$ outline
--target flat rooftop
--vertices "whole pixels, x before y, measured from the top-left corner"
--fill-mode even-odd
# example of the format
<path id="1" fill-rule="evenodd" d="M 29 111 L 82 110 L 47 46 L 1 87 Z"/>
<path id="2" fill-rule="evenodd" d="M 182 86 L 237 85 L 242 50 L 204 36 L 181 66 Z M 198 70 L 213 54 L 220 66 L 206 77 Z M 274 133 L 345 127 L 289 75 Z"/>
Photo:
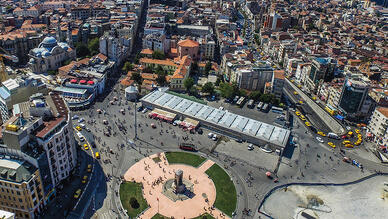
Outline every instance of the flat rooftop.
<path id="1" fill-rule="evenodd" d="M 286 129 L 268 124 L 249 118 L 239 115 L 202 104 L 160 91 L 156 90 L 143 97 L 141 101 L 151 104 L 157 107 L 163 108 L 180 114 L 194 118 L 198 120 L 213 124 L 222 128 L 253 137 L 269 143 L 284 147 L 286 146 L 290 133 L 290 131 Z"/>

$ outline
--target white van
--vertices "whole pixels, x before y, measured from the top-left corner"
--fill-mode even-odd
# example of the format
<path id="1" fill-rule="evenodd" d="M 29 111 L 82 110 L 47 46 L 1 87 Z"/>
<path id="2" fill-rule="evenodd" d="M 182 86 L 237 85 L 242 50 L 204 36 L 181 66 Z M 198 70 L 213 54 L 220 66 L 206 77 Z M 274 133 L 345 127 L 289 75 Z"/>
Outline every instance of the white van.
<path id="1" fill-rule="evenodd" d="M 77 135 L 80 141 L 83 142 L 85 139 L 83 135 L 79 132 L 77 132 Z"/>
<path id="2" fill-rule="evenodd" d="M 333 133 L 329 133 L 326 135 L 330 138 L 335 139 L 340 139 L 340 138 L 337 134 Z"/>

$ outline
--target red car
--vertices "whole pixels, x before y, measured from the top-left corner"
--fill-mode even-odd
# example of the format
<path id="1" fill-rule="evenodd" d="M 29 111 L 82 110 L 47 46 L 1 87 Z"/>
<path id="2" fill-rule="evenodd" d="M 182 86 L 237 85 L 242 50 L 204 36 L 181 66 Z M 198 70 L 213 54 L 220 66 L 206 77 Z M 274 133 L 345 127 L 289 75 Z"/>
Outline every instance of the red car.
<path id="1" fill-rule="evenodd" d="M 342 135 L 341 138 L 343 139 L 347 139 L 349 137 L 346 135 Z"/>

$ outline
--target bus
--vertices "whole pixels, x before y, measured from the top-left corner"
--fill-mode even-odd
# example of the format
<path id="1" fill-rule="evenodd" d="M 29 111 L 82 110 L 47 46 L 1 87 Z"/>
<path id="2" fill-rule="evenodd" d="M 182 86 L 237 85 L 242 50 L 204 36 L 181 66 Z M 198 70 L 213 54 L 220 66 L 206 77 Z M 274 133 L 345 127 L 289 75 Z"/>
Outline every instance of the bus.
<path id="1" fill-rule="evenodd" d="M 247 106 L 250 108 L 253 108 L 254 106 L 254 100 L 250 99 L 248 102 Z"/>
<path id="2" fill-rule="evenodd" d="M 259 104 L 257 106 L 257 110 L 259 110 L 260 111 L 263 105 L 263 102 L 259 102 Z"/>
<path id="3" fill-rule="evenodd" d="M 236 104 L 240 107 L 242 107 L 244 103 L 245 99 L 245 97 L 240 97 L 240 98 L 237 102 Z"/>
<path id="4" fill-rule="evenodd" d="M 182 150 L 191 151 L 195 151 L 193 152 L 197 151 L 197 148 L 195 147 L 196 146 L 190 143 L 185 143 L 183 142 L 179 144 L 179 148 Z"/>
<path id="5" fill-rule="evenodd" d="M 281 114 L 282 112 L 283 114 L 283 108 L 277 107 L 272 106 L 274 107 L 271 108 L 272 112 Z"/>

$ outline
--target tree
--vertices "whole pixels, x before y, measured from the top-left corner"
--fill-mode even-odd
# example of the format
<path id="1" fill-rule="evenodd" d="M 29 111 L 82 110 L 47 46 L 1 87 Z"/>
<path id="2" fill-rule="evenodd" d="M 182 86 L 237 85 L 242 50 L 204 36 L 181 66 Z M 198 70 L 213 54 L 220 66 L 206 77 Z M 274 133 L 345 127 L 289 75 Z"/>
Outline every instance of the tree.
<path id="1" fill-rule="evenodd" d="M 228 83 L 222 82 L 221 82 L 219 86 L 221 94 L 222 97 L 230 99 L 231 98 L 234 96 L 235 96 L 236 92 L 234 87 Z"/>
<path id="2" fill-rule="evenodd" d="M 157 50 L 152 53 L 152 57 L 153 59 L 157 59 L 164 60 L 165 58 L 165 54 L 162 52 L 158 50 Z"/>
<path id="3" fill-rule="evenodd" d="M 261 95 L 262 95 L 260 91 L 254 91 L 249 94 L 249 98 L 255 100 L 255 101 L 259 100 Z"/>
<path id="4" fill-rule="evenodd" d="M 76 53 L 77 57 L 82 58 L 83 58 L 89 55 L 90 53 L 89 49 L 88 48 L 85 44 L 80 43 L 76 43 L 75 47 L 76 49 Z"/>
<path id="5" fill-rule="evenodd" d="M 133 74 L 132 72 L 131 80 L 134 80 L 137 84 L 141 84 L 143 79 L 140 74 L 139 72 L 134 72 Z"/>
<path id="6" fill-rule="evenodd" d="M 64 67 L 65 65 L 69 65 L 70 64 L 72 60 L 70 59 L 68 59 L 63 62 Z"/>
<path id="7" fill-rule="evenodd" d="M 207 93 L 209 93 L 211 96 L 214 92 L 214 86 L 212 82 L 208 82 L 204 84 L 202 88 L 202 92 Z"/>
<path id="8" fill-rule="evenodd" d="M 139 64 L 139 61 L 142 57 L 143 56 L 139 53 L 137 53 L 135 57 L 134 62 L 135 64 Z"/>
<path id="9" fill-rule="evenodd" d="M 208 75 L 211 69 L 212 65 L 213 64 L 209 61 L 208 61 L 205 66 L 205 75 Z"/>
<path id="10" fill-rule="evenodd" d="M 243 97 L 247 96 L 247 91 L 242 89 L 240 89 L 238 93 L 239 93 L 239 96 L 245 96 Z"/>
<path id="11" fill-rule="evenodd" d="M 91 57 L 92 56 L 95 55 L 99 53 L 99 38 L 95 37 L 97 38 L 92 38 L 94 39 L 89 40 L 88 44 L 88 48 L 90 52 Z"/>
<path id="12" fill-rule="evenodd" d="M 134 66 L 133 64 L 127 61 L 126 63 L 125 61 L 124 67 L 123 65 L 122 69 L 125 73 L 129 71 L 133 70 Z"/>
<path id="13" fill-rule="evenodd" d="M 185 87 L 187 91 L 191 91 L 190 90 L 194 85 L 194 79 L 193 79 L 189 77 L 190 78 L 185 79 L 184 82 L 184 87 Z"/>
<path id="14" fill-rule="evenodd" d="M 155 73 L 159 76 L 156 78 L 156 82 L 161 86 L 163 86 L 166 82 L 166 73 L 162 67 L 160 66 L 158 66 L 155 71 Z"/>
<path id="15" fill-rule="evenodd" d="M 157 76 L 156 81 L 160 86 L 162 86 L 166 84 L 166 76 L 161 74 L 158 74 L 158 78 Z"/>
<path id="16" fill-rule="evenodd" d="M 49 70 L 46 72 L 50 75 L 56 75 L 57 73 L 57 71 L 55 70 Z"/>

